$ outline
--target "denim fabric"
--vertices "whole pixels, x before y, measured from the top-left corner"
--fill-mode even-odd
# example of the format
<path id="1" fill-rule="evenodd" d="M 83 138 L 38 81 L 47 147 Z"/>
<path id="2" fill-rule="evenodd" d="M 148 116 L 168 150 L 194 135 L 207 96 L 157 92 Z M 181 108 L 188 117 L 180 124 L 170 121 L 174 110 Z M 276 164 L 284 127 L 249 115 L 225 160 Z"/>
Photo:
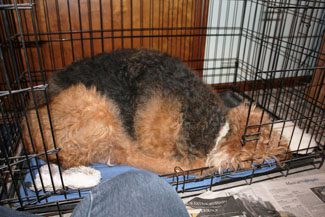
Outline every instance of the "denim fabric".
<path id="1" fill-rule="evenodd" d="M 170 185 L 156 175 L 145 171 L 130 171 L 117 176 L 112 179 L 102 183 L 95 187 L 88 196 L 79 203 L 72 213 L 72 217 L 134 217 L 138 216 L 145 217 L 187 217 L 189 216 L 183 203 L 175 191 Z M 0 217 L 35 217 L 36 215 L 17 211 L 4 207 L 0 207 Z"/>
<path id="2" fill-rule="evenodd" d="M 39 217 L 36 215 L 34 215 L 27 212 L 20 212 L 6 207 L 0 206 L 0 217 Z"/>
<path id="3" fill-rule="evenodd" d="M 74 217 L 133 217 L 137 216 L 146 217 L 187 217 L 189 216 L 183 203 L 171 186 L 156 175 L 145 171 L 132 171 L 117 176 L 111 180 L 103 183 L 94 188 L 90 194 L 76 207 L 72 215 Z"/>

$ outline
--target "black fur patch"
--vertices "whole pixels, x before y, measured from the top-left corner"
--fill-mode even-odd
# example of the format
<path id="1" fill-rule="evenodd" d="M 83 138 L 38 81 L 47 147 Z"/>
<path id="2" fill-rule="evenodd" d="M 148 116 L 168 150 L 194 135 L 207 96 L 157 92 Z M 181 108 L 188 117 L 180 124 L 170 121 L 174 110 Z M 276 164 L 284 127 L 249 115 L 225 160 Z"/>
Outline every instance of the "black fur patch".
<path id="1" fill-rule="evenodd" d="M 158 90 L 167 95 L 172 95 L 182 102 L 183 121 L 183 133 L 188 149 L 189 154 L 200 156 L 204 156 L 213 148 L 215 140 L 220 128 L 225 121 L 225 108 L 218 95 L 211 92 L 209 86 L 205 84 L 198 78 L 194 75 L 192 71 L 179 60 L 158 52 L 142 49 L 125 49 L 115 51 L 111 53 L 104 53 L 92 58 L 82 60 L 71 65 L 61 72 L 56 73 L 49 81 L 49 91 L 50 97 L 55 95 L 64 89 L 76 84 L 81 83 L 87 87 L 96 86 L 97 90 L 116 102 L 121 112 L 121 117 L 125 128 L 130 135 L 134 138 L 134 118 L 137 107 L 144 100 L 149 99 L 149 95 Z"/>

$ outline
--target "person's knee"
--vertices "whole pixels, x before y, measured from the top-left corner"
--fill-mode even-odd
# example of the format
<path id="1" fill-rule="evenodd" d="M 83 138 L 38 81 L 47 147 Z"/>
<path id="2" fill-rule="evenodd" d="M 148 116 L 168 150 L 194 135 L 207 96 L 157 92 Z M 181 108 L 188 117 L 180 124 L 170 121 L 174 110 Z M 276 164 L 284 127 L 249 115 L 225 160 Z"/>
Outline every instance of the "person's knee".
<path id="1" fill-rule="evenodd" d="M 131 184 L 138 187 L 136 188 L 140 188 L 142 187 L 146 188 L 157 187 L 161 187 L 165 188 L 172 189 L 171 185 L 164 180 L 164 179 L 155 174 L 148 171 L 140 170 L 138 171 L 131 171 L 121 175 L 123 179 L 123 182 L 125 182 L 131 185 Z"/>
<path id="2" fill-rule="evenodd" d="M 143 213 L 146 216 L 188 216 L 184 205 L 174 189 L 164 180 L 157 175 L 146 171 L 138 170 L 136 171 L 130 171 L 117 176 L 112 179 L 97 186 L 92 192 L 76 209 L 73 216 L 82 215 L 79 213 L 91 213 L 95 216 L 103 216 L 107 213 L 115 213 L 116 215 L 111 216 L 129 216 L 135 212 Z M 171 214 L 166 213 L 166 210 L 170 210 Z"/>
<path id="3" fill-rule="evenodd" d="M 161 180 L 161 178 L 156 174 L 152 173 L 148 171 L 140 170 L 136 170 L 138 171 L 130 171 L 120 175 L 121 177 L 119 178 L 123 178 L 124 182 L 132 183 L 136 185 L 140 185 L 140 186 L 150 182 L 160 182 Z"/>

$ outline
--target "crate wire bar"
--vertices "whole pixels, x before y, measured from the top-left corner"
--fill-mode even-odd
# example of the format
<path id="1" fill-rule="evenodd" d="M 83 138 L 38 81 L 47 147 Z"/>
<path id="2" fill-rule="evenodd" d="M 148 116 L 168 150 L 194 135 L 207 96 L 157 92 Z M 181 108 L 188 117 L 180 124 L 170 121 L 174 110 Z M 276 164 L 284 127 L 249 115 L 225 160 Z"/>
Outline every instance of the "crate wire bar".
<path id="1" fill-rule="evenodd" d="M 238 171 L 249 175 L 241 176 L 234 176 L 233 172 L 203 176 L 206 167 L 184 172 L 180 167 L 175 173 L 162 175 L 181 194 L 190 192 L 192 197 L 201 189 L 211 189 L 215 186 L 221 190 L 226 183 L 252 183 L 258 180 L 281 176 L 321 167 L 324 161 L 325 119 L 325 2 L 320 0 L 80 0 L 0 0 L 0 135 L 0 204 L 21 210 L 42 214 L 63 214 L 71 211 L 89 189 L 73 190 L 69 189 L 59 190 L 54 188 L 52 192 L 36 188 L 35 177 L 31 175 L 30 187 L 24 181 L 26 175 L 36 171 L 40 173 L 40 163 L 36 159 L 42 154 L 48 162 L 49 156 L 55 156 L 58 166 L 60 150 L 56 145 L 49 151 L 44 143 L 44 152 L 40 154 L 27 154 L 22 136 L 21 120 L 26 116 L 29 102 L 38 110 L 36 95 L 41 95 L 47 100 L 47 82 L 52 73 L 59 71 L 72 62 L 104 52 L 108 52 L 121 48 L 148 48 L 158 50 L 179 58 L 196 72 L 198 76 L 220 93 L 231 91 L 236 98 L 248 102 L 251 108 L 255 103 L 271 116 L 272 123 L 268 124 L 295 122 L 294 128 L 302 128 L 298 148 L 291 159 L 281 163 L 275 162 L 271 165 L 264 164 L 248 171 Z M 300 149 L 301 143 L 307 134 L 311 135 L 308 146 Z M 316 149 L 310 146 L 313 139 L 319 144 Z M 51 201 L 51 197 L 58 195 L 63 196 L 57 201 Z M 243 141 L 253 138 L 245 131 Z M 272 166 L 274 169 L 259 173 L 259 171 Z M 29 195 L 26 189 L 32 189 L 36 195 Z M 51 114 L 47 103 L 47 115 L 51 120 Z M 52 138 L 55 145 L 54 133 L 52 128 Z M 64 187 L 62 175 L 60 170 L 61 183 Z M 203 183 L 195 186 L 191 183 Z M 73 193 L 75 198 L 68 197 Z"/>

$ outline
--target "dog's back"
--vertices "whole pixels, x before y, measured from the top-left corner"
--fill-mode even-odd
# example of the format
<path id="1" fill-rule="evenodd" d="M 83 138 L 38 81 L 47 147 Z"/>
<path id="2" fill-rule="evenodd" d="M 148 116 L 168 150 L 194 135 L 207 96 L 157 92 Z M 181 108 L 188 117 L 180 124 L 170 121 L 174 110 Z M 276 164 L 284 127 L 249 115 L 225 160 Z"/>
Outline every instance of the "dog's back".
<path id="1" fill-rule="evenodd" d="M 220 128 L 225 123 L 225 109 L 222 102 L 217 95 L 211 92 L 210 88 L 195 76 L 193 72 L 180 61 L 165 54 L 143 49 L 125 49 L 99 55 L 92 58 L 82 60 L 71 65 L 64 70 L 53 75 L 49 82 L 49 90 L 50 102 L 65 91 L 74 86 L 85 86 L 88 90 L 95 88 L 97 92 L 111 103 L 115 104 L 119 111 L 117 115 L 128 137 L 133 141 L 141 140 L 138 144 L 140 149 L 150 154 L 161 152 L 160 146 L 167 152 L 174 148 L 173 154 L 184 158 L 206 157 L 206 155 L 213 147 Z M 70 103 L 74 104 L 73 97 Z"/>

